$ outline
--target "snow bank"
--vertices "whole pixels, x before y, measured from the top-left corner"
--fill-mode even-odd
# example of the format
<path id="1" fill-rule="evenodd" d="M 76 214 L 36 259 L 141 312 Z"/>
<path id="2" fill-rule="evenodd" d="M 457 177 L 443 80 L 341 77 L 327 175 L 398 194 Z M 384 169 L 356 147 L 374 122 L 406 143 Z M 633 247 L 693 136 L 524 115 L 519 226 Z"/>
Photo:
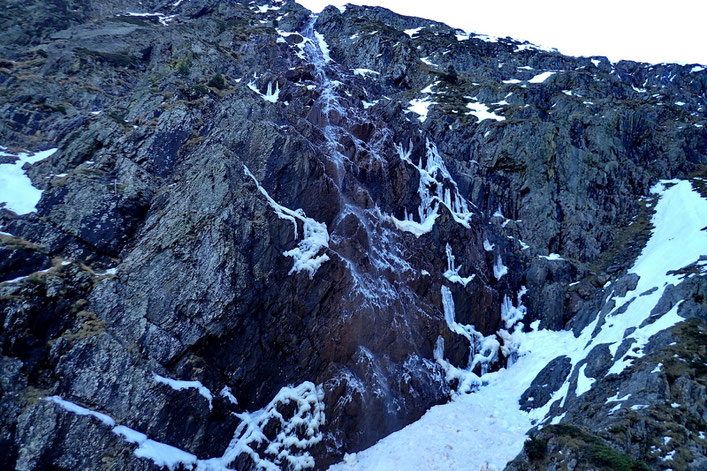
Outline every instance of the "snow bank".
<path id="1" fill-rule="evenodd" d="M 20 215 L 36 211 L 36 206 L 41 197 L 42 191 L 34 187 L 30 179 L 22 168 L 26 164 L 33 164 L 49 157 L 54 154 L 57 150 L 56 148 L 34 153 L 20 153 L 16 155 L 8 153 L 4 148 L 0 147 L 0 157 L 17 157 L 17 162 L 5 164 L 0 164 L 0 207 L 4 204 L 6 208 Z"/>

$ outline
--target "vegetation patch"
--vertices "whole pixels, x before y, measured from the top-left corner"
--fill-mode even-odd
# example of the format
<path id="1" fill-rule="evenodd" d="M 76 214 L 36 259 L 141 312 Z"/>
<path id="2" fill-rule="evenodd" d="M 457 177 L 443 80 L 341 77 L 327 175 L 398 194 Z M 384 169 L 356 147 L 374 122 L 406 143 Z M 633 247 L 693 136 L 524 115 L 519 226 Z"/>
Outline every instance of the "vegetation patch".
<path id="1" fill-rule="evenodd" d="M 553 437 L 549 440 L 557 441 L 564 448 L 572 448 L 581 452 L 584 459 L 593 465 L 596 469 L 618 471 L 646 471 L 650 469 L 645 463 L 635 460 L 629 456 L 613 448 L 597 436 L 590 433 L 578 427 L 571 425 L 560 424 L 548 426 L 542 432 Z"/>
<path id="2" fill-rule="evenodd" d="M 13 249 L 20 249 L 25 250 L 36 251 L 46 253 L 45 249 L 38 245 L 28 241 L 20 237 L 9 235 L 0 234 L 0 244 L 8 248 Z"/>
<path id="3" fill-rule="evenodd" d="M 147 27 L 156 24 L 153 22 L 147 21 L 139 17 L 131 16 L 115 16 L 117 17 L 112 17 L 108 19 L 108 21 L 117 22 L 122 22 L 134 25 L 143 27 Z"/>
<path id="4" fill-rule="evenodd" d="M 219 90 L 224 90 L 226 87 L 226 83 L 224 78 L 222 74 L 218 73 L 214 75 L 213 75 L 207 84 L 210 87 L 215 88 Z"/>
<path id="5" fill-rule="evenodd" d="M 74 340 L 87 338 L 95 336 L 105 331 L 105 325 L 104 321 L 98 318 L 94 312 L 83 310 L 77 313 L 77 320 L 79 324 L 79 328 L 73 332 L 68 332 L 63 335 L 63 337 L 69 340 Z"/>
<path id="6" fill-rule="evenodd" d="M 136 65 L 139 59 L 125 52 L 119 52 L 115 53 L 105 52 L 87 49 L 87 48 L 80 47 L 73 50 L 77 55 L 82 56 L 92 57 L 100 62 L 104 62 L 119 67 L 130 67 Z"/>
<path id="7" fill-rule="evenodd" d="M 545 457 L 547 450 L 547 440 L 542 439 L 540 438 L 534 437 L 525 441 L 524 446 L 524 450 L 526 454 L 531 461 L 536 461 L 541 460 Z"/>
<path id="8" fill-rule="evenodd" d="M 615 228 L 615 237 L 610 247 L 604 248 L 600 256 L 591 264 L 587 268 L 595 274 L 606 272 L 618 271 L 620 267 L 627 266 L 639 255 L 650 237 L 653 228 L 651 221 L 657 199 L 654 195 L 639 202 L 638 213 L 628 226 Z"/>

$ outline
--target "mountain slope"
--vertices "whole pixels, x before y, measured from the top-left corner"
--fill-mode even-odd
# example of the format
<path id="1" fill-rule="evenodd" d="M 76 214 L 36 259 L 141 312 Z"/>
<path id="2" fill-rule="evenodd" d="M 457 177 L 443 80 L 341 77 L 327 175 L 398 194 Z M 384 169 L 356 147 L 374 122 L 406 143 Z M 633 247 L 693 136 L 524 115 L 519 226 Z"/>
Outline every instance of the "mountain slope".
<path id="1" fill-rule="evenodd" d="M 2 14 L 0 132 L 0 171 L 26 190 L 23 209 L 8 204 L 0 210 L 2 390 L 0 458 L 9 469 L 176 469 L 322 469 L 419 419 L 431 407 L 470 392 L 445 407 L 449 411 L 492 394 L 495 377 L 517 382 L 506 400 L 512 401 L 556 352 L 529 353 L 536 337 L 557 335 L 574 345 L 628 293 L 659 285 L 664 269 L 676 270 L 685 278 L 677 288 L 659 287 L 625 326 L 637 328 L 655 304 L 675 316 L 705 318 L 702 230 L 688 239 L 698 247 L 657 271 L 634 274 L 663 225 L 661 204 L 677 190 L 686 199 L 704 185 L 707 134 L 704 129 L 707 71 L 697 66 L 613 64 L 601 58 L 571 58 L 512 41 L 467 35 L 431 21 L 400 16 L 381 8 L 328 8 L 316 17 L 294 2 L 96 2 L 11 2 Z M 561 409 L 553 400 L 530 416 L 565 415 L 595 434 L 602 419 L 580 421 L 581 401 L 569 397 Z M 566 369 L 568 392 L 579 376 L 597 379 L 583 399 L 607 388 L 577 350 Z M 688 464 L 705 444 L 696 399 L 685 423 L 691 457 L 679 455 Z M 513 445 L 494 458 L 499 467 L 518 453 L 528 424 L 514 425 Z M 699 397 L 699 368 L 677 374 L 690 399 Z M 624 357 L 628 347 L 593 353 L 592 362 L 610 362 Z M 641 460 L 647 451 L 613 440 L 612 445 Z M 616 333 L 599 343 L 621 342 L 625 333 Z M 679 179 L 672 188 L 654 186 L 665 179 Z M 530 361 L 526 379 L 513 373 Z"/>

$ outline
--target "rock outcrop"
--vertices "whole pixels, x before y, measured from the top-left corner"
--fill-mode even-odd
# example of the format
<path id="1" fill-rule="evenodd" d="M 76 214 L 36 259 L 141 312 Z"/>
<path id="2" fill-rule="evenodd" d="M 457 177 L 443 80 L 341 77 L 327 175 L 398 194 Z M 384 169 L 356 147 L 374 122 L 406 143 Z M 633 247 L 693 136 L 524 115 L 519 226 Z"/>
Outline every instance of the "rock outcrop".
<path id="1" fill-rule="evenodd" d="M 188 469 L 323 468 L 407 425 L 463 387 L 474 389 L 479 373 L 504 366 L 515 353 L 506 335 L 537 320 L 552 330 L 588 322 L 604 298 L 603 284 L 621 276 L 645 242 L 650 212 L 649 188 L 659 178 L 704 176 L 707 153 L 706 111 L 707 71 L 688 66 L 611 63 L 604 58 L 572 58 L 507 39 L 492 41 L 433 22 L 368 7 L 327 8 L 317 17 L 294 2 L 276 3 L 198 0 L 140 2 L 97 0 L 89 2 L 9 2 L 0 14 L 0 141 L 10 162 L 15 151 L 59 148 L 53 156 L 25 168 L 34 186 L 44 191 L 35 211 L 22 215 L 0 208 L 0 310 L 2 314 L 0 386 L 0 462 L 6 469 L 150 469 L 182 465 Z M 690 421 L 704 425 L 704 375 L 698 364 L 661 379 L 659 394 L 683 395 L 688 408 L 668 411 L 682 440 L 691 433 Z M 635 456 L 630 437 L 652 434 L 656 424 L 627 425 L 631 417 L 593 419 L 580 411 L 604 399 L 587 396 L 567 410 L 592 438 L 608 427 L 624 427 L 625 440 L 611 442 Z M 668 334 L 654 346 L 656 358 L 669 354 L 672 337 L 704 335 L 697 320 Z M 704 277 L 674 299 L 693 298 L 693 317 L 705 320 Z M 701 466 L 699 445 L 692 441 L 684 466 Z M 635 375 L 624 380 L 631 391 L 657 380 Z M 550 384 L 564 365 L 559 358 L 537 385 Z M 521 314 L 511 321 L 501 315 L 504 301 Z M 560 439 L 541 435 L 553 452 Z M 600 351 L 592 368 L 601 369 Z"/>

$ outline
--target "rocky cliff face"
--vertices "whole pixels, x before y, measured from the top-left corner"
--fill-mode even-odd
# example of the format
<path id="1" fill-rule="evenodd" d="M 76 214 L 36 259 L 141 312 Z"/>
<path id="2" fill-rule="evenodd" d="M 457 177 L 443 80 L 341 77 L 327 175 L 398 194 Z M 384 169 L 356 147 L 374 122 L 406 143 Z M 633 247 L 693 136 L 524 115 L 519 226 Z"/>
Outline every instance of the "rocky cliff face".
<path id="1" fill-rule="evenodd" d="M 98 0 L 90 2 L 10 2 L 0 14 L 0 142 L 4 147 L 1 164 L 15 164 L 19 151 L 59 150 L 23 170 L 42 194 L 35 210 L 0 209 L 1 383 L 0 460 L 7 469 L 300 469 L 325 467 L 418 419 L 429 407 L 482 386 L 482 375 L 517 359 L 517 334 L 539 319 L 541 329 L 584 328 L 607 300 L 606 281 L 622 278 L 650 235 L 650 188 L 658 179 L 689 178 L 698 185 L 707 160 L 706 110 L 707 72 L 699 67 L 608 62 L 605 58 L 572 58 L 507 39 L 493 40 L 377 8 L 329 8 L 316 17 L 297 4 L 198 0 L 137 2 Z M 674 376 L 695 406 L 677 419 L 695 457 L 706 444 L 692 433 L 704 425 L 704 374 L 698 363 Z M 704 263 L 687 273 L 675 300 L 691 299 L 690 322 L 685 356 L 704 355 Z M 566 418 L 595 435 L 606 421 L 584 417 L 579 400 Z M 609 445 L 640 458 L 628 437 Z M 658 356 L 669 353 L 667 336 L 655 351 Z"/>

